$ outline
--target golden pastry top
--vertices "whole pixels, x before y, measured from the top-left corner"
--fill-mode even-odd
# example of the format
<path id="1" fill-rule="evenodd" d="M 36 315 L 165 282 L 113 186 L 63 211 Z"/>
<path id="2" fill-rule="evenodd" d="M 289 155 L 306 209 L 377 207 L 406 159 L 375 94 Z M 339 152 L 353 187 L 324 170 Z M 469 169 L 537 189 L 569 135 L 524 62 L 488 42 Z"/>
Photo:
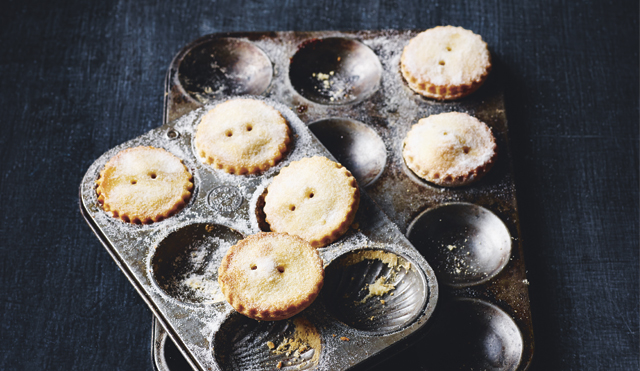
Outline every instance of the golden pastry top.
<path id="1" fill-rule="evenodd" d="M 195 146 L 200 157 L 206 162 L 229 173 L 238 174 L 251 174 L 263 171 L 276 164 L 287 150 L 287 146 L 290 141 L 290 129 L 286 121 L 277 110 L 261 101 L 253 99 L 232 99 L 217 105 L 203 116 L 197 128 L 195 139 Z"/>
<path id="2" fill-rule="evenodd" d="M 437 184 L 447 186 L 457 186 L 466 184 L 477 179 L 479 174 L 493 162 L 496 150 L 496 144 L 490 129 L 482 122 L 476 118 L 464 113 L 451 112 L 431 116 L 422 119 L 412 127 L 405 137 L 403 148 L 403 156 L 408 167 L 420 177 Z"/>
<path id="3" fill-rule="evenodd" d="M 346 168 L 324 157 L 317 156 L 292 162 L 289 166 L 283 168 L 268 187 L 265 202 L 264 210 L 267 222 L 273 231 L 293 234 L 301 237 L 308 241 L 315 247 L 321 247 L 333 242 L 345 232 L 353 221 L 359 204 L 359 190 L 356 180 Z"/>
<path id="4" fill-rule="evenodd" d="M 454 99 L 472 92 L 484 81 L 491 67 L 491 60 L 487 45 L 479 35 L 460 27 L 446 26 L 439 26 L 423 32 L 411 39 L 408 45 L 404 48 L 401 59 L 401 71 L 411 88 L 424 95 L 440 99 Z"/>
<path id="5" fill-rule="evenodd" d="M 98 199 L 105 211 L 127 222 L 145 224 L 162 220 L 174 214 L 182 208 L 190 198 L 193 187 L 192 176 L 184 165 L 181 160 L 164 149 L 151 147 L 135 147 L 121 151 L 108 161 L 96 182 Z"/>
<path id="6" fill-rule="evenodd" d="M 324 282 L 323 262 L 318 253 L 308 242 L 298 237 L 280 233 L 258 233 L 244 239 L 230 248 L 219 267 L 218 278 L 221 289 L 227 300 L 237 311 L 249 317 L 261 320 L 278 320 L 291 317 L 306 308 L 317 296 Z"/>

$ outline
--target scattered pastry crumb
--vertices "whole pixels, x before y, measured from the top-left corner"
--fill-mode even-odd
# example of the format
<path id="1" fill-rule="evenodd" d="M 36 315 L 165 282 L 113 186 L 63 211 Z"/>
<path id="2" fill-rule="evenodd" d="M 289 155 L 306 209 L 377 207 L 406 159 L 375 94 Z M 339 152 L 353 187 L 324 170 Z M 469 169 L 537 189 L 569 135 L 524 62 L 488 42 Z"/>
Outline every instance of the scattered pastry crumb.
<path id="1" fill-rule="evenodd" d="M 283 354 L 288 357 L 293 355 L 293 358 L 300 358 L 300 355 L 310 350 L 315 350 L 311 358 L 303 362 L 303 364 L 318 364 L 321 345 L 321 338 L 315 327 L 307 320 L 303 318 L 296 318 L 293 322 L 295 330 L 291 337 L 285 337 L 276 348 L 274 343 L 268 342 L 267 344 L 274 354 L 279 355 Z"/>
<path id="2" fill-rule="evenodd" d="M 366 260 L 378 260 L 387 265 L 391 269 L 386 274 L 376 278 L 375 282 L 365 285 L 362 290 L 368 289 L 368 293 L 362 300 L 354 302 L 357 304 L 363 304 L 370 298 L 374 296 L 393 295 L 391 291 L 396 288 L 394 282 L 398 281 L 397 273 L 403 268 L 408 272 L 411 268 L 411 263 L 393 253 L 378 250 L 374 251 L 368 250 L 364 250 L 348 256 L 340 261 L 340 265 L 345 266 L 349 266 L 357 264 Z M 381 300 L 382 305 L 386 303 L 384 300 Z"/>
<path id="3" fill-rule="evenodd" d="M 380 260 L 390 268 L 395 268 L 397 271 L 404 267 L 408 271 L 411 267 L 411 263 L 399 257 L 395 254 L 382 251 L 360 251 L 356 254 L 352 254 L 346 258 L 342 260 L 340 264 L 343 266 L 349 266 L 354 265 L 361 262 L 365 260 Z"/>
<path id="4" fill-rule="evenodd" d="M 339 340 L 344 341 L 350 341 L 350 339 L 346 337 L 343 336 L 339 338 L 341 339 Z"/>
<path id="5" fill-rule="evenodd" d="M 348 84 L 350 82 L 346 79 L 342 78 L 335 74 L 335 70 L 328 73 L 321 73 L 323 72 L 312 73 L 312 77 L 322 84 L 314 87 L 314 89 L 328 96 L 330 101 L 338 100 L 348 98 L 350 89 L 351 89 Z"/>
<path id="6" fill-rule="evenodd" d="M 395 289 L 395 285 L 386 283 L 386 276 L 381 276 L 372 284 L 368 285 L 369 292 L 359 303 L 364 303 L 368 298 L 375 296 L 381 296 L 385 294 L 394 289 Z M 384 304 L 383 300 L 380 301 Z"/>
<path id="7" fill-rule="evenodd" d="M 456 274 L 466 274 L 466 275 L 479 273 L 479 267 L 471 265 L 466 259 L 461 258 L 457 256 L 453 256 L 449 263 L 451 267 Z M 470 255 L 469 251 L 465 255 Z M 482 275 L 487 275 L 486 271 Z"/>

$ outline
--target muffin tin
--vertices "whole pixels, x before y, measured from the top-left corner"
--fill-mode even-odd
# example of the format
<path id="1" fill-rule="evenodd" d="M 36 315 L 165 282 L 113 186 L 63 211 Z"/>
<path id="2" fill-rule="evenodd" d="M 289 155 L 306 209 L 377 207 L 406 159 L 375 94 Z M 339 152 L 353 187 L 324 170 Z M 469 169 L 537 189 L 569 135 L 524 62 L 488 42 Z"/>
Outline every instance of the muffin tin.
<path id="1" fill-rule="evenodd" d="M 252 97 L 268 103 L 283 114 L 293 132 L 291 149 L 279 164 L 259 175 L 235 175 L 226 173 L 200 161 L 192 140 L 201 117 L 221 100 L 216 101 L 108 151 L 92 164 L 83 178 L 80 190 L 82 210 L 86 220 L 157 317 L 192 367 L 199 370 L 274 369 L 313 369 L 332 370 L 347 369 L 393 349 L 395 344 L 410 341 L 410 335 L 419 335 L 428 323 L 437 303 L 438 287 L 434 273 L 428 263 L 366 194 L 362 194 L 353 226 L 338 241 L 318 250 L 325 264 L 325 286 L 314 303 L 300 314 L 283 321 L 256 321 L 238 314 L 224 299 L 217 284 L 217 269 L 226 251 L 241 238 L 261 231 L 265 224 L 261 219 L 262 196 L 267 186 L 283 167 L 296 160 L 317 155 L 332 157 L 297 116 L 283 104 L 263 97 Z M 105 213 L 98 202 L 95 187 L 100 171 L 108 160 L 121 150 L 141 145 L 164 148 L 182 160 L 193 176 L 195 188 L 191 199 L 184 209 L 163 221 L 145 225 L 126 223 Z M 380 281 L 391 288 L 388 292 L 370 297 L 368 287 Z"/>
<path id="2" fill-rule="evenodd" d="M 223 249 L 234 241 L 233 233 L 246 234 L 260 229 L 259 196 L 269 180 L 303 146 L 308 153 L 326 153 L 311 136 L 308 140 L 298 118 L 305 123 L 321 143 L 356 176 L 363 191 L 363 202 L 357 217 L 358 228 L 321 252 L 327 264 L 327 284 L 317 302 L 302 314 L 313 318 L 324 348 L 317 369 L 342 369 L 354 366 L 370 367 L 383 357 L 392 357 L 378 366 L 431 370 L 485 369 L 490 370 L 527 370 L 532 360 L 534 343 L 510 152 L 500 66 L 495 64 L 487 82 L 470 96 L 453 102 L 436 102 L 413 93 L 406 85 L 398 69 L 401 50 L 417 31 L 378 31 L 353 31 L 234 33 L 204 36 L 184 48 L 174 59 L 166 77 L 163 125 L 136 143 L 180 143 L 174 153 L 185 160 L 196 176 L 196 194 L 185 211 L 166 221 L 162 230 L 143 238 L 127 238 L 143 248 L 173 234 L 177 241 L 213 224 L 224 226 L 216 240 Z M 196 368 L 230 369 L 247 367 L 236 360 L 247 359 L 253 369 L 274 369 L 274 354 L 252 351 L 265 336 L 288 336 L 295 325 L 289 320 L 270 328 L 249 326 L 222 304 L 203 303 L 197 292 L 175 290 L 172 296 L 158 289 L 158 280 L 142 272 L 142 279 L 129 271 L 148 267 L 128 257 L 134 248 L 114 249 L 112 241 L 102 236 L 103 242 L 157 315 L 161 326 L 154 326 L 153 349 L 157 369 L 179 371 L 187 362 Z M 235 176 L 220 174 L 199 163 L 189 144 L 200 110 L 233 95 L 257 95 L 279 106 L 301 138 L 284 163 L 241 186 Z M 476 116 L 491 128 L 498 144 L 498 158 L 492 170 L 481 181 L 462 188 L 441 188 L 421 180 L 405 166 L 401 153 L 403 136 L 422 116 L 458 110 Z M 405 288 L 425 298 L 410 303 L 406 315 L 409 325 L 390 317 L 377 324 L 364 322 L 366 310 L 333 300 L 342 295 L 354 295 L 355 290 L 338 277 L 369 277 L 368 272 L 383 272 L 386 267 L 377 260 L 351 269 L 334 269 L 343 256 L 363 247 L 357 234 L 371 241 L 381 238 L 382 249 L 408 259 L 420 268 Z M 87 219 L 100 237 L 102 227 L 96 221 L 113 224 L 92 201 L 91 183 L 113 149 L 94 164 L 83 181 L 82 201 Z M 204 268 L 194 265 L 187 268 L 169 267 L 170 275 L 184 277 Z M 225 346 L 222 358 L 213 360 L 217 341 L 228 343 L 242 342 L 246 347 Z M 185 335 L 184 327 L 203 325 L 208 336 Z M 200 241 L 186 242 L 197 256 L 209 236 Z M 439 294 L 429 264 L 433 267 L 440 283 Z M 193 324 L 185 324 L 182 317 L 197 316 Z M 207 264 L 215 264 L 218 255 L 212 251 L 211 258 Z M 221 308 L 213 315 L 202 308 Z M 374 307 L 373 319 L 385 307 Z M 157 307 L 163 305 L 173 305 L 171 312 Z M 138 260 L 153 257 L 136 252 Z M 144 231 L 158 226 L 133 227 Z M 166 255 L 175 261 L 180 252 Z M 302 364 L 282 364 L 293 369 Z M 195 231 L 181 232 L 183 225 Z M 404 232 L 415 248 L 405 242 Z M 437 297 L 438 309 L 431 315 Z M 123 254 L 134 263 L 123 262 Z M 182 360 L 176 349 L 188 357 Z"/>

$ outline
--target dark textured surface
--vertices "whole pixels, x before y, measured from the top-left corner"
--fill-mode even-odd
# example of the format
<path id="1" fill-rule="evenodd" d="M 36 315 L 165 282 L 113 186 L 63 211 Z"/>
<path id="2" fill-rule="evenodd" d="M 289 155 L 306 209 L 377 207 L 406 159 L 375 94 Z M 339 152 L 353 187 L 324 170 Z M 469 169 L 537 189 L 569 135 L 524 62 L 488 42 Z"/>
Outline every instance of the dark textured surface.
<path id="1" fill-rule="evenodd" d="M 635 370 L 639 369 L 638 272 L 639 251 L 638 146 L 638 3 L 633 1 L 583 2 L 561 1 L 409 2 L 359 1 L 344 3 L 323 0 L 290 2 L 228 1 L 199 2 L 151 1 L 4 1 L 0 15 L 0 111 L 1 115 L 0 162 L 0 307 L 1 323 L 0 370 L 80 369 L 85 370 L 151 370 L 150 347 L 151 313 L 79 215 L 77 202 L 80 180 L 89 165 L 103 152 L 161 124 L 163 79 L 172 57 L 187 43 L 207 33 L 233 31 L 356 29 L 424 29 L 440 24 L 457 24 L 483 35 L 500 65 L 508 70 L 507 100 L 536 343 L 532 370 Z"/>

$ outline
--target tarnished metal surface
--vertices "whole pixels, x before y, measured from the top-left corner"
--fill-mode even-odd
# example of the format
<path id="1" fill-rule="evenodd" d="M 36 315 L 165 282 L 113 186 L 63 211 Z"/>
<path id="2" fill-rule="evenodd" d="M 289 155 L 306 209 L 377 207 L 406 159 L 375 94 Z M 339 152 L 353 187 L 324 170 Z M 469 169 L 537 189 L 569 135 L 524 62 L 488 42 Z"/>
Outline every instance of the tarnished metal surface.
<path id="1" fill-rule="evenodd" d="M 435 102 L 413 93 L 404 82 L 398 68 L 402 47 L 418 32 L 389 30 L 346 32 L 280 32 L 217 34 L 204 37 L 187 46 L 176 56 L 168 72 L 165 90 L 165 124 L 213 100 L 223 98 L 230 92 L 256 94 L 278 101 L 291 108 L 333 154 L 354 173 L 365 190 L 435 269 L 440 281 L 440 308 L 445 307 L 448 313 L 461 313 L 459 320 L 436 312 L 434 319 L 439 325 L 411 350 L 418 350 L 405 358 L 415 361 L 424 358 L 423 367 L 436 370 L 455 369 L 525 370 L 531 362 L 534 345 L 525 267 L 522 248 L 500 70 L 495 66 L 484 86 L 470 96 L 454 102 Z M 480 181 L 469 186 L 453 189 L 434 186 L 416 177 L 405 165 L 401 155 L 402 142 L 410 127 L 423 117 L 449 111 L 466 112 L 489 124 L 498 145 L 498 159 L 492 170 Z M 268 80 L 264 55 L 271 61 L 272 74 Z M 457 339 L 445 330 L 451 327 L 461 330 Z M 458 350 L 473 354 L 456 357 L 456 340 L 461 343 Z M 472 318 L 467 335 L 463 333 L 465 318 Z M 482 325 L 476 327 L 477 317 Z M 225 68 L 234 72 L 225 74 Z"/>
<path id="2" fill-rule="evenodd" d="M 257 97 L 278 109 L 289 123 L 293 134 L 293 145 L 282 162 L 260 175 L 236 176 L 212 168 L 198 159 L 192 141 L 201 116 L 226 97 L 212 97 L 205 107 L 196 109 L 193 99 L 185 96 L 177 100 L 171 94 L 173 112 L 189 112 L 149 132 L 110 150 L 93 163 L 84 176 L 80 189 L 82 212 L 91 227 L 157 317 L 191 366 L 203 370 L 228 369 L 272 369 L 276 366 L 330 370 L 346 369 L 359 364 L 424 330 L 435 308 L 438 296 L 438 287 L 433 270 L 400 231 L 363 191 L 354 225 L 342 238 L 319 251 L 327 269 L 327 284 L 314 304 L 295 318 L 275 323 L 253 321 L 239 315 L 220 296 L 217 287 L 217 266 L 225 251 L 240 238 L 260 231 L 258 198 L 275 175 L 292 161 L 315 155 L 332 156 L 311 133 L 305 124 L 285 105 L 269 97 Z M 106 162 L 120 150 L 141 145 L 164 148 L 181 159 L 194 177 L 195 190 L 190 202 L 180 213 L 160 222 L 142 226 L 125 223 L 106 214 L 99 205 L 95 191 L 95 181 Z M 298 329 L 302 317 L 313 328 L 321 346 L 305 350 L 301 355 L 273 354 L 267 344 L 282 341 Z M 372 259 L 345 268 L 341 263 L 347 256 L 361 254 L 366 250 L 385 251 L 409 263 L 392 270 Z M 363 298 L 367 287 L 383 275 L 394 284 L 396 296 L 384 300 Z M 234 86 L 227 88 L 203 89 L 203 93 L 222 92 L 242 93 Z M 252 76 L 237 72 L 236 77 L 251 87 Z M 248 45 L 243 43 L 226 42 L 213 44 L 230 52 L 229 45 Z M 371 314 L 370 323 L 362 324 L 363 314 Z M 227 60 L 243 65 L 240 55 Z M 261 57 L 250 47 L 246 47 L 250 55 Z M 231 69 L 221 65 L 223 77 Z M 174 86 L 168 91 L 181 91 Z"/>

